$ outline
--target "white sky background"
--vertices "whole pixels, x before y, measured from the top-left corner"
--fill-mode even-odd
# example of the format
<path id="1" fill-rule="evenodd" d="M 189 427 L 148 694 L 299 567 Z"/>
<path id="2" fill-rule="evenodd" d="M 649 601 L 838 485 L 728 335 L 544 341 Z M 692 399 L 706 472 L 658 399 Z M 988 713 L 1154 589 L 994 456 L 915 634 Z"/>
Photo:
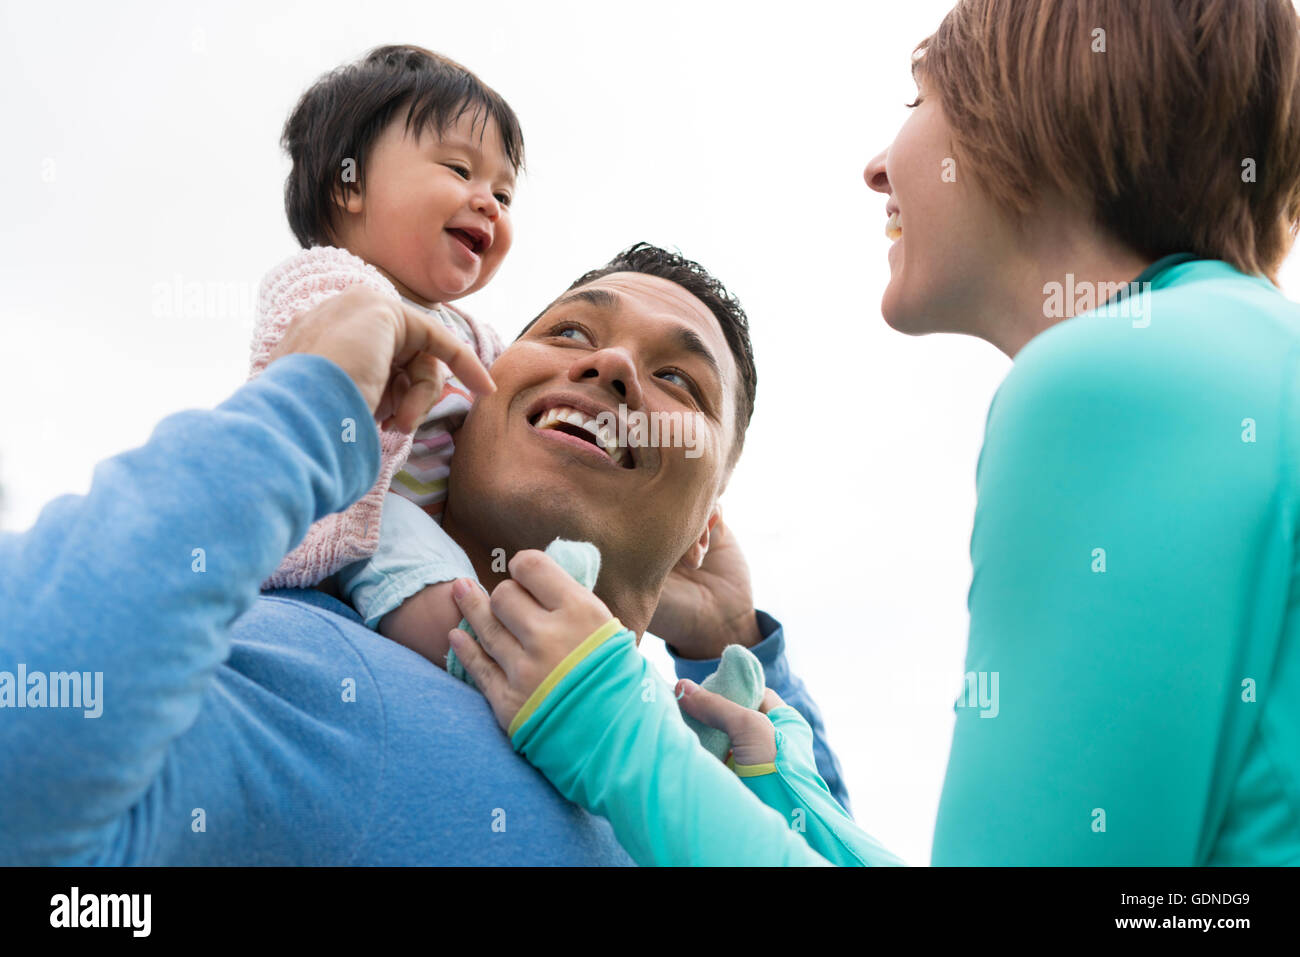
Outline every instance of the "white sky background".
<path id="1" fill-rule="evenodd" d="M 756 602 L 786 624 L 790 659 L 821 707 L 861 824 L 910 863 L 927 863 L 965 650 L 975 467 L 989 401 L 1010 363 L 989 345 L 957 336 L 906 338 L 885 326 L 878 307 L 888 279 L 883 198 L 861 180 L 866 161 L 891 141 L 914 95 L 908 56 L 950 8 L 950 0 L 778 4 L 704 2 L 424 3 L 4 4 L 0 29 L 0 168 L 8 193 L 0 234 L 0 480 L 5 492 L 0 528 L 25 529 L 52 496 L 86 491 L 95 462 L 142 443 L 167 413 L 218 404 L 245 379 L 254 292 L 263 272 L 297 248 L 283 216 L 280 128 L 298 96 L 319 74 L 382 43 L 416 43 L 458 58 L 506 97 L 523 123 L 529 164 L 515 203 L 515 247 L 491 286 L 462 303 L 510 337 L 572 279 L 638 239 L 677 247 L 721 277 L 749 310 L 759 374 L 757 412 L 724 508 L 753 566 Z M 176 312 L 157 287 L 198 282 L 213 292 L 215 308 L 200 317 Z M 672 677 L 663 645 L 646 641 L 650 656 Z M 1289 293 L 1300 276 L 1293 257 L 1282 277 Z M 214 298 L 228 286 L 241 291 L 231 302 Z"/>

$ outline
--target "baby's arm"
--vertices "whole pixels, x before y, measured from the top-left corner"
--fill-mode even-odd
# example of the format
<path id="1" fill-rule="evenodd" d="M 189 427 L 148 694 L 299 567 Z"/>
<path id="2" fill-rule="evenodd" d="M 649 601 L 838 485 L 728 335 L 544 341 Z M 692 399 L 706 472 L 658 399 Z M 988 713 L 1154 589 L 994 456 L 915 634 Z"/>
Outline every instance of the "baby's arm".
<path id="1" fill-rule="evenodd" d="M 477 578 L 465 552 L 419 506 L 391 492 L 384 498 L 378 549 L 372 557 L 345 567 L 337 575 L 341 597 L 352 604 L 367 626 L 404 645 L 444 668 L 448 647 L 447 632 L 456 626 L 461 616 L 450 594 L 451 582 L 457 578 Z"/>

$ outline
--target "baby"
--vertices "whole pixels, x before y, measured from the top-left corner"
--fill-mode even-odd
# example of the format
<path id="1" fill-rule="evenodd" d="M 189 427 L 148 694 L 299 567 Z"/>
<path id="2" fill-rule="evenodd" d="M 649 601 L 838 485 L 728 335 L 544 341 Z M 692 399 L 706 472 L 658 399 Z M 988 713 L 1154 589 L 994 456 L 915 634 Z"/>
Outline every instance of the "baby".
<path id="1" fill-rule="evenodd" d="M 285 188 L 287 218 L 303 250 L 272 270 L 261 283 L 250 375 L 261 373 L 294 316 L 358 283 L 424 309 L 475 350 L 485 368 L 503 351 L 495 332 L 448 304 L 483 288 L 496 273 L 512 243 L 510 206 L 523 160 L 523 141 L 518 119 L 507 103 L 466 68 L 436 53 L 413 46 L 386 46 L 322 77 L 301 98 L 285 125 L 282 142 L 293 163 Z M 462 422 L 471 402 L 469 390 L 444 368 L 441 396 L 413 435 L 385 429 L 381 436 L 382 464 L 376 485 L 349 510 L 318 521 L 262 587 L 324 587 L 351 601 L 368 625 L 444 667 L 448 633 L 461 618 L 449 593 L 453 578 L 476 577 L 467 556 L 440 528 L 455 430 Z"/>

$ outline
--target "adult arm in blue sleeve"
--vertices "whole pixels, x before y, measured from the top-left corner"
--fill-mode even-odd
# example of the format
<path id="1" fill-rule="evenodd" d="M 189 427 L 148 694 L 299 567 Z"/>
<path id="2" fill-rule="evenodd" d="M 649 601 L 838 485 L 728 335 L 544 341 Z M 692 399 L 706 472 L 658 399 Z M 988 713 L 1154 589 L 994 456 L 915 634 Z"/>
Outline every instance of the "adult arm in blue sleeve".
<path id="1" fill-rule="evenodd" d="M 378 431 L 361 393 L 337 365 L 317 355 L 292 355 L 281 359 L 214 410 L 181 412 L 162 421 L 145 445 L 99 464 L 88 494 L 51 501 L 28 532 L 0 537 L 0 670 L 102 673 L 100 715 L 92 718 L 81 708 L 31 708 L 0 713 L 0 863 L 111 863 L 125 855 L 138 816 L 150 813 L 150 790 L 165 786 L 169 746 L 193 724 L 211 679 L 230 651 L 229 628 L 256 600 L 260 585 L 318 518 L 349 506 L 374 483 L 379 463 Z"/>

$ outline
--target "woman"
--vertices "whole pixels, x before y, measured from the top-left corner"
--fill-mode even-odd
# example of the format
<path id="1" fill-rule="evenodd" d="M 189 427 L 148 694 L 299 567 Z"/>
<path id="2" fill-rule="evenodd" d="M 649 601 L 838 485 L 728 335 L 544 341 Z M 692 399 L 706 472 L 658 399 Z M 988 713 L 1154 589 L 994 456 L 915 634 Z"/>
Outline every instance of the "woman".
<path id="1" fill-rule="evenodd" d="M 935 864 L 1300 864 L 1300 569 L 1295 552 L 1300 500 L 1300 310 L 1275 289 L 1276 273 L 1300 226 L 1300 37 L 1295 10 L 1287 0 L 1077 0 L 961 0 L 913 60 L 920 96 L 891 148 L 870 162 L 864 177 L 888 199 L 891 279 L 881 305 L 887 323 L 905 333 L 955 332 L 984 338 L 1016 360 L 992 404 L 978 470 L 966 676 L 934 839 Z M 585 633 L 550 643 L 500 641 L 475 663 L 502 701 L 544 698 L 574 682 L 573 656 Z M 771 724 L 697 690 L 682 706 L 726 730 L 750 755 L 773 753 Z M 725 622 L 747 587 L 734 574 L 731 605 L 667 594 L 665 619 Z M 611 785 L 633 792 L 651 778 L 676 773 L 643 751 L 629 750 Z M 520 661 L 554 663 L 571 656 L 547 685 L 509 688 Z M 568 781 L 553 780 L 564 794 L 603 814 L 610 809 Z M 621 839 L 638 828 L 630 814 L 611 818 Z M 580 728 L 580 708 L 554 719 Z M 466 614 L 484 616 L 486 603 L 474 598 Z M 742 802 L 738 787 L 717 800 Z M 684 853 L 665 864 L 708 858 Z"/>

